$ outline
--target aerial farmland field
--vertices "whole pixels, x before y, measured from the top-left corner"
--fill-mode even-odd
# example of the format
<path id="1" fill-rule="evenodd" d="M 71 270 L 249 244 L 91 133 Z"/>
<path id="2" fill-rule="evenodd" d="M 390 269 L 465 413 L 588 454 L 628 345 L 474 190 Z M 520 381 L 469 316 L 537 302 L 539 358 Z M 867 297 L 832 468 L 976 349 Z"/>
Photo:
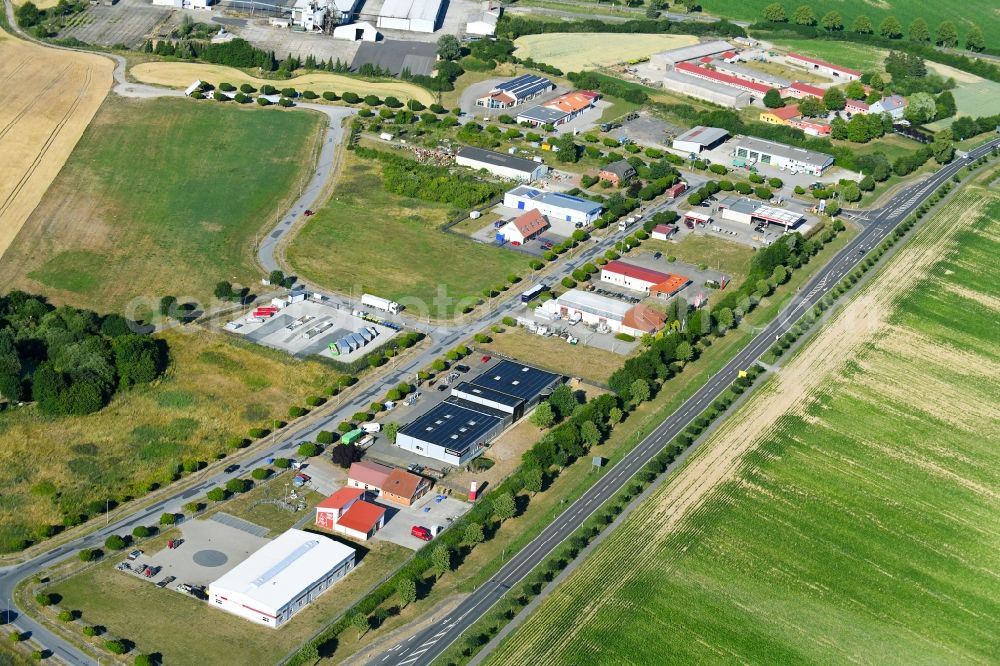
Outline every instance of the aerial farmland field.
<path id="1" fill-rule="evenodd" d="M 1000 195 L 976 187 L 959 192 L 870 283 L 706 442 L 704 446 L 585 561 L 487 661 L 492 664 L 675 663 L 991 663 L 1000 649 L 1000 504 L 1000 418 L 995 407 L 1000 390 L 1000 358 L 996 350 L 995 323 L 1000 312 L 999 271 L 995 259 L 1000 248 Z"/>
<path id="2" fill-rule="evenodd" d="M 96 116 L 63 168 L 0 262 L 0 283 L 103 312 L 123 312 L 142 318 L 165 294 L 209 304 L 215 284 L 222 279 L 249 286 L 261 277 L 253 256 L 254 236 L 275 223 L 276 213 L 285 209 L 314 159 L 313 150 L 321 135 L 321 115 L 311 112 L 238 108 L 217 103 L 177 99 L 135 101 L 110 97 Z"/>
<path id="3" fill-rule="evenodd" d="M 685 35 L 624 34 L 614 33 L 546 33 L 520 37 L 515 42 L 517 57 L 524 59 L 528 58 L 560 68 L 565 72 L 598 68 L 633 59 L 646 57 L 655 52 L 686 46 L 698 42 L 696 37 Z"/>
<path id="4" fill-rule="evenodd" d="M 4 104 L 0 106 L 0 257 L 4 254 L 61 169 L 104 99 L 112 83 L 113 61 L 97 55 L 47 49 L 13 37 L 0 28 L 0 79 L 6 92 Z"/>

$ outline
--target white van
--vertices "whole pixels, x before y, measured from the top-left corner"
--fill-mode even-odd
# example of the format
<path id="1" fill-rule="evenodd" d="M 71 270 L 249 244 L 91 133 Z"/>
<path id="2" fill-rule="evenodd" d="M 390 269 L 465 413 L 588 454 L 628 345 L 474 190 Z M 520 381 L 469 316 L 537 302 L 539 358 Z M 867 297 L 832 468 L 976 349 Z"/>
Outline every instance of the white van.
<path id="1" fill-rule="evenodd" d="M 377 433 L 381 431 L 381 424 L 376 422 L 368 422 L 360 424 L 359 428 L 367 433 Z"/>

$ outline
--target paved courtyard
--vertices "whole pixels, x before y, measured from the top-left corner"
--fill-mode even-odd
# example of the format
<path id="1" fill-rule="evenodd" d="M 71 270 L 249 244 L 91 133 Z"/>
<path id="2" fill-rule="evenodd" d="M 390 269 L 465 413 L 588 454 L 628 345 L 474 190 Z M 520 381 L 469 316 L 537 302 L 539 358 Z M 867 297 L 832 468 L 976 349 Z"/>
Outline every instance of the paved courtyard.
<path id="1" fill-rule="evenodd" d="M 391 503 L 375 502 L 387 509 L 385 526 L 374 535 L 373 539 L 389 541 L 416 551 L 427 543 L 410 535 L 411 526 L 417 525 L 431 528 L 436 525 L 445 528 L 471 508 L 471 504 L 436 493 L 433 487 L 430 492 L 419 500 L 413 507 L 400 507 Z"/>

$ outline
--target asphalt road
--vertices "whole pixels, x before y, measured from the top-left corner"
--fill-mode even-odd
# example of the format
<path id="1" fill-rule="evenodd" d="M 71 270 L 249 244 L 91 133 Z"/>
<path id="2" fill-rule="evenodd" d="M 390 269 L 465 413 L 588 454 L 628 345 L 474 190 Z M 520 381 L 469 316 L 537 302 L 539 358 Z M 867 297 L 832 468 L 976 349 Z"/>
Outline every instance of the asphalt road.
<path id="1" fill-rule="evenodd" d="M 971 153 L 969 158 L 957 160 L 924 181 L 900 192 L 883 208 L 858 215 L 857 219 L 865 225 L 861 233 L 846 246 L 803 288 L 796 299 L 742 351 L 620 461 L 608 470 L 600 480 L 564 511 L 527 546 L 517 553 L 488 581 L 471 594 L 442 621 L 395 645 L 371 660 L 371 664 L 402 666 L 424 666 L 430 664 L 510 590 L 575 532 L 594 512 L 610 499 L 651 459 L 719 396 L 737 377 L 739 371 L 750 366 L 807 311 L 815 305 L 845 275 L 855 268 L 867 252 L 884 238 L 942 184 L 972 159 L 976 159 L 1000 143 L 999 138 Z"/>

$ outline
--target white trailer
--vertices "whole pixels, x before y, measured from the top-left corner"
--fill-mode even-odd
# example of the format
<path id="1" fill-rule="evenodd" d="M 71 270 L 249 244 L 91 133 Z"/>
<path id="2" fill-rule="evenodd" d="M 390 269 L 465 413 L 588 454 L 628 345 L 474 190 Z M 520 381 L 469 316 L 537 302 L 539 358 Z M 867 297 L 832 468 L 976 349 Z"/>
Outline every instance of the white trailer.
<path id="1" fill-rule="evenodd" d="M 369 294 L 363 294 L 361 300 L 362 305 L 385 311 L 394 314 L 398 313 L 401 310 L 399 304 L 393 301 Z"/>

